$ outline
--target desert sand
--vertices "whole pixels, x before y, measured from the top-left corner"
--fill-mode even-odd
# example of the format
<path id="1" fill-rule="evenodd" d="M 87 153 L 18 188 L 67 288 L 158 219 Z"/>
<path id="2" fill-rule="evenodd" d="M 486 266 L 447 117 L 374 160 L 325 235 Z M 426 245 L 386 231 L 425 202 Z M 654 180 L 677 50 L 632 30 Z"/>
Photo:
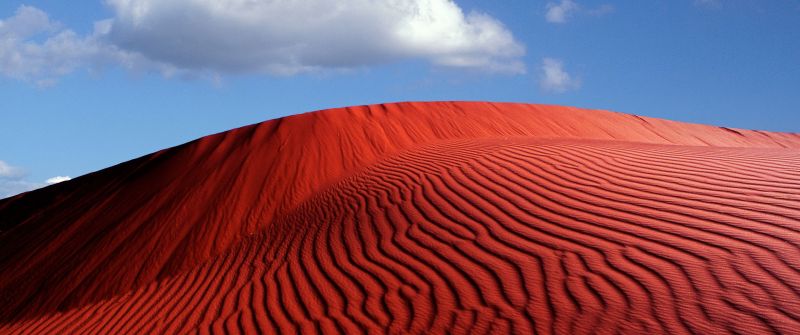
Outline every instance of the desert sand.
<path id="1" fill-rule="evenodd" d="M 472 102 L 390 103 L 333 109 L 280 118 L 205 137 L 48 187 L 0 201 L 0 334 L 286 333 L 291 334 L 737 334 L 800 333 L 800 136 L 683 123 L 606 111 L 542 105 Z"/>

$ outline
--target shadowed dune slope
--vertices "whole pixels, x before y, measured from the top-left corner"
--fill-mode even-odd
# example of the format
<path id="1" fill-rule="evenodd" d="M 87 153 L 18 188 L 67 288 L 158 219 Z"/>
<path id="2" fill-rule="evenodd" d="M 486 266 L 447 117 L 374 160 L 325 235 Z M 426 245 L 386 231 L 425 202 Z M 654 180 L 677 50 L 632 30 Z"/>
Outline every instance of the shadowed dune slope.
<path id="1" fill-rule="evenodd" d="M 383 104 L 326 110 L 273 120 L 205 137 L 65 182 L 0 201 L 0 334 L 108 333 L 413 333 L 624 334 L 795 333 L 800 327 L 800 136 L 696 125 L 603 111 L 540 105 L 469 102 Z"/>

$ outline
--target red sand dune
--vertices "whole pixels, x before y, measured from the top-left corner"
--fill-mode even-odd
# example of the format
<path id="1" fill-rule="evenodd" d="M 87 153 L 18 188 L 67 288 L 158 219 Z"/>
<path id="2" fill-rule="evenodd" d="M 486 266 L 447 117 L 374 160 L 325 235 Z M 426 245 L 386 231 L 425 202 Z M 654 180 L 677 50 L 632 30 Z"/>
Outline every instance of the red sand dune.
<path id="1" fill-rule="evenodd" d="M 0 334 L 282 333 L 549 334 L 725 334 L 800 333 L 800 135 L 711 127 L 595 110 L 539 105 L 463 102 L 385 104 L 326 110 L 273 120 L 198 139 L 59 184 L 0 201 Z"/>

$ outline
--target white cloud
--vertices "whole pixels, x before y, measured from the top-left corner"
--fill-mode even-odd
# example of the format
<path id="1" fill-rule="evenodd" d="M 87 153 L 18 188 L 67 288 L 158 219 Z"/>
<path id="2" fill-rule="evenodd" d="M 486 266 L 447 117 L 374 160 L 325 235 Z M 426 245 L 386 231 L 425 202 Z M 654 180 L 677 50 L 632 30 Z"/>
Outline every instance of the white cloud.
<path id="1" fill-rule="evenodd" d="M 27 173 L 21 168 L 9 164 L 4 161 L 0 160 L 0 199 L 13 196 L 17 194 L 34 190 L 43 187 L 64 181 L 71 180 L 71 178 L 67 176 L 56 176 L 48 179 L 44 182 L 32 182 L 27 179 Z"/>
<path id="2" fill-rule="evenodd" d="M 0 160 L 0 178 L 16 178 L 20 177 L 24 175 L 23 171 L 19 168 L 12 166 L 4 161 Z"/>
<path id="3" fill-rule="evenodd" d="M 575 78 L 564 70 L 564 66 L 562 61 L 554 58 L 544 58 L 541 65 L 541 75 L 539 83 L 541 88 L 546 92 L 555 93 L 561 93 L 579 88 L 581 84 L 580 80 Z"/>
<path id="4" fill-rule="evenodd" d="M 556 23 L 564 23 L 580 8 L 578 4 L 571 0 L 562 0 L 558 3 L 551 2 L 546 5 L 547 10 L 545 16 L 547 22 Z"/>
<path id="5" fill-rule="evenodd" d="M 46 180 L 46 184 L 51 185 L 49 184 L 54 184 L 66 181 L 73 179 L 72 178 L 68 176 L 56 176 Z"/>
<path id="6" fill-rule="evenodd" d="M 0 199 L 41 187 L 41 184 L 33 183 L 23 180 L 26 175 L 24 170 L 18 167 L 13 166 L 1 160 L 0 161 Z"/>
<path id="7" fill-rule="evenodd" d="M 109 21 L 96 23 L 94 33 L 87 36 L 80 36 L 71 30 L 63 28 L 61 24 L 50 19 L 46 13 L 34 7 L 24 5 L 19 7 L 13 16 L 0 21 L 0 75 L 34 83 L 41 87 L 53 86 L 59 77 L 70 73 L 81 67 L 93 68 L 111 64 L 118 64 L 130 68 L 150 63 L 135 54 L 123 51 L 105 42 L 104 37 L 108 30 Z"/>
<path id="8" fill-rule="evenodd" d="M 487 15 L 479 13 L 465 14 L 452 0 L 346 0 L 340 1 L 318 0 L 291 1 L 215 0 L 107 0 L 116 15 L 110 34 L 111 41 L 123 48 L 139 52 L 151 59 L 171 64 L 184 69 L 230 72 L 258 72 L 274 74 L 289 74 L 327 68 L 346 68 L 378 64 L 406 58 L 426 59 L 437 65 L 517 72 L 524 70 L 519 58 L 524 52 L 523 48 L 500 22 Z"/>
<path id="9" fill-rule="evenodd" d="M 610 4 L 602 4 L 593 8 L 586 8 L 572 0 L 562 0 L 559 2 L 550 2 L 546 4 L 545 18 L 547 22 L 561 24 L 565 23 L 574 16 L 581 14 L 598 17 L 607 15 L 612 13 L 615 11 L 615 7 Z"/>
<path id="10" fill-rule="evenodd" d="M 93 33 L 82 36 L 50 19 L 47 14 L 34 7 L 21 6 L 13 16 L 0 22 L 0 75 L 36 83 L 41 86 L 53 85 L 59 77 L 83 68 L 92 69 L 109 65 L 119 65 L 129 69 L 160 72 L 165 75 L 200 75 L 212 77 L 234 73 L 285 75 L 322 70 L 345 69 L 376 65 L 409 59 L 421 59 L 438 66 L 508 73 L 525 73 L 525 66 L 521 59 L 526 50 L 502 23 L 487 15 L 477 12 L 465 13 L 451 0 L 305 0 L 105 0 L 115 17 L 96 22 Z"/>

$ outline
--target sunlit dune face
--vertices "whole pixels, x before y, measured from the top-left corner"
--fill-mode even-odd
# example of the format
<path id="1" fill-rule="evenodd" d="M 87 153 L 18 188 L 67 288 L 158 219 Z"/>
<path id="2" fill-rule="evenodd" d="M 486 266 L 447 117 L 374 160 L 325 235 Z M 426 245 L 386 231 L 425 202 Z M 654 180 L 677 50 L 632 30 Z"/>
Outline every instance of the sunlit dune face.
<path id="1" fill-rule="evenodd" d="M 278 119 L 206 137 L 36 191 L 0 201 L 0 334 L 216 333 L 469 334 L 663 334 L 792 333 L 799 329 L 800 260 L 796 257 L 800 243 L 800 136 L 688 124 L 610 112 L 553 106 L 468 102 L 440 102 L 374 105 L 327 110 Z"/>

